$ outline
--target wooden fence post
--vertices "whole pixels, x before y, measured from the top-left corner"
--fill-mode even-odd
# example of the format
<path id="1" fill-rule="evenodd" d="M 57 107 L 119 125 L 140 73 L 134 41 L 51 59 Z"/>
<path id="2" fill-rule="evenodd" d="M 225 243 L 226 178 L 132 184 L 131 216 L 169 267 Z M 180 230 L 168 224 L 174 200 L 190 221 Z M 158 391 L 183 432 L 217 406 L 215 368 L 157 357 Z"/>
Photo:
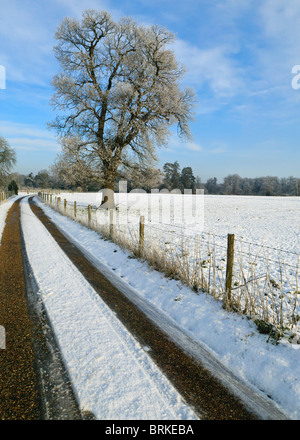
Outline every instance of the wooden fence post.
<path id="1" fill-rule="evenodd" d="M 144 230 L 145 220 L 144 216 L 140 216 L 139 233 L 139 249 L 142 250 L 143 250 L 144 246 Z"/>
<path id="2" fill-rule="evenodd" d="M 230 302 L 231 300 L 232 281 L 233 275 L 233 271 L 234 251 L 234 234 L 228 234 L 227 243 L 227 256 L 226 277 L 226 286 L 225 284 L 226 292 L 226 296 L 228 301 Z"/>
<path id="3" fill-rule="evenodd" d="M 91 222 L 91 205 L 88 205 L 88 225 L 90 228 Z"/>
<path id="4" fill-rule="evenodd" d="M 112 208 L 109 212 L 110 214 L 110 234 L 111 238 L 113 236 L 114 228 L 114 223 L 113 225 L 114 217 L 114 212 Z"/>
<path id="5" fill-rule="evenodd" d="M 58 209 L 60 209 L 61 201 L 61 197 L 58 197 L 57 200 L 57 205 Z"/>
<path id="6" fill-rule="evenodd" d="M 76 220 L 77 212 L 77 204 L 75 200 L 74 202 L 74 217 Z"/>
<path id="7" fill-rule="evenodd" d="M 52 206 L 52 194 L 50 194 L 50 206 Z"/>
<path id="8" fill-rule="evenodd" d="M 64 212 L 66 212 L 67 208 L 67 199 L 64 199 Z"/>

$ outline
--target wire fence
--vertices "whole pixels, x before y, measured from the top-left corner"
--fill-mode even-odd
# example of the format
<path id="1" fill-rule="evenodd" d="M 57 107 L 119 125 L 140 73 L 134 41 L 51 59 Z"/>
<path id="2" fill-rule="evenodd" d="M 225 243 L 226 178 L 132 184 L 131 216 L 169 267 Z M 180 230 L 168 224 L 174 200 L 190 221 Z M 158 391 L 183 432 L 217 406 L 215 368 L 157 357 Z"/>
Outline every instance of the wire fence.
<path id="1" fill-rule="evenodd" d="M 13 191 L 0 191 L 0 204 L 4 203 L 6 201 L 12 196 L 16 193 Z"/>
<path id="2" fill-rule="evenodd" d="M 299 296 L 300 292 L 299 277 L 300 255 L 295 252 L 259 243 L 251 242 L 230 234 L 221 235 L 200 231 L 175 223 L 161 223 L 148 217 L 145 221 L 145 216 L 122 219 L 122 212 L 98 209 L 94 206 L 81 206 L 74 202 L 61 201 L 59 197 L 48 194 L 39 193 L 40 199 L 61 213 L 102 234 L 102 236 L 111 239 L 122 247 L 130 250 L 135 256 L 145 259 L 154 268 L 165 273 L 168 277 L 182 281 L 197 293 L 204 292 L 223 302 L 224 308 L 235 311 L 254 320 L 271 324 L 281 331 L 288 329 L 297 333 L 300 317 Z M 229 249 L 229 237 L 231 242 Z"/>

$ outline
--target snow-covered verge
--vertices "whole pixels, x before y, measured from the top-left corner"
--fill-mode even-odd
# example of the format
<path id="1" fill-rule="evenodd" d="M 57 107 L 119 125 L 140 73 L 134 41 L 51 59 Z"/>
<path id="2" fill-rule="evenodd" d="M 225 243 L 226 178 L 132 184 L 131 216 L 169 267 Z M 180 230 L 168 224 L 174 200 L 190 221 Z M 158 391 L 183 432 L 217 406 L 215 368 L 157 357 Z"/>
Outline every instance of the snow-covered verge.
<path id="1" fill-rule="evenodd" d="M 63 252 L 42 224 L 31 211 L 27 199 L 23 199 L 21 206 L 21 222 L 27 254 L 39 289 L 38 294 L 44 305 L 52 325 L 67 370 L 82 411 L 92 412 L 97 419 L 110 420 L 192 420 L 197 418 L 193 411 L 186 405 L 181 397 L 153 362 L 147 353 L 147 347 L 142 347 L 116 318 L 114 314 L 105 304 L 90 285 Z"/>
<path id="2" fill-rule="evenodd" d="M 172 319 L 190 336 L 204 344 L 221 362 L 235 374 L 255 389 L 262 391 L 273 399 L 286 414 L 292 419 L 300 419 L 300 366 L 299 361 L 300 345 L 289 343 L 285 340 L 281 340 L 277 346 L 267 342 L 267 336 L 259 334 L 255 325 L 250 321 L 236 314 L 227 312 L 222 308 L 222 304 L 206 294 L 197 294 L 177 281 L 167 279 L 160 273 L 152 270 L 147 264 L 131 258 L 127 252 L 119 249 L 114 243 L 102 240 L 98 234 L 67 218 L 62 216 L 43 204 L 38 202 L 52 220 L 76 242 L 130 286 L 137 294 L 162 311 Z M 53 268 L 52 276 L 56 273 L 56 268 Z M 66 283 L 61 282 L 64 288 Z"/>

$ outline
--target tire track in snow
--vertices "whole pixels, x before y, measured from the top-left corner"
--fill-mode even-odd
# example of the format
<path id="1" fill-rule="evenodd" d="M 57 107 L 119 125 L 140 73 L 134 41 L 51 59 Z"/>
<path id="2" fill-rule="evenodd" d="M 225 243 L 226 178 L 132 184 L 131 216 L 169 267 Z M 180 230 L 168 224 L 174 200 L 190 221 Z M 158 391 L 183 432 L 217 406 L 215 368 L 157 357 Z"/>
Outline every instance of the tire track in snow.
<path id="1" fill-rule="evenodd" d="M 39 207 L 30 200 L 30 207 L 51 234 L 58 244 L 110 308 L 115 312 L 118 318 L 140 343 L 143 346 L 150 347 L 149 355 L 181 394 L 188 404 L 205 419 L 222 419 L 226 420 L 233 419 L 256 419 L 257 417 L 249 412 L 238 398 L 231 393 L 197 361 L 182 351 L 163 331 L 158 328 L 119 291 L 90 263 L 74 244 L 68 241 L 65 237 Z"/>
<path id="2" fill-rule="evenodd" d="M 162 373 L 156 367 L 144 350 L 118 320 L 66 255 L 31 211 L 26 201 L 22 206 L 22 224 L 29 261 L 33 269 L 39 288 L 39 295 L 46 308 L 75 391 L 82 410 L 88 410 L 101 419 L 140 419 L 189 420 L 197 418 Z M 110 322 L 114 330 L 110 331 Z M 124 338 L 118 337 L 122 333 Z M 130 356 L 125 355 L 127 350 Z"/>

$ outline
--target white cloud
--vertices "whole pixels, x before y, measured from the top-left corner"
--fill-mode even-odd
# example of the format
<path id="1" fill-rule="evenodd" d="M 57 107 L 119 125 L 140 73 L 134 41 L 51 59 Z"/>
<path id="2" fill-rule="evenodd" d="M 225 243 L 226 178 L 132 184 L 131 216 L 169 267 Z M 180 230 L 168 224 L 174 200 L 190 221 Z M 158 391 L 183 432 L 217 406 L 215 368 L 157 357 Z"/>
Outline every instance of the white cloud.
<path id="1" fill-rule="evenodd" d="M 168 151 L 170 151 L 170 148 L 175 151 L 178 152 L 178 150 L 184 151 L 188 150 L 193 151 L 198 151 L 198 152 L 203 150 L 203 147 L 198 143 L 191 141 L 185 141 L 181 140 L 178 136 L 172 135 L 167 145 L 171 147 L 169 148 L 168 146 Z"/>
<path id="2" fill-rule="evenodd" d="M 102 10 L 106 10 L 111 9 L 109 6 L 109 1 L 103 0 L 85 0 L 84 2 L 81 0 L 55 0 L 55 2 L 59 8 L 65 7 L 68 16 L 73 16 L 78 19 L 81 17 L 83 11 L 89 9 Z"/>
<path id="3" fill-rule="evenodd" d="M 188 151 L 194 153 L 217 154 L 221 154 L 226 151 L 227 145 L 223 142 L 218 141 L 214 141 L 210 142 L 204 147 L 202 143 L 197 142 L 193 141 L 182 141 L 174 135 L 172 135 L 168 144 L 168 152 L 173 152 L 177 154 L 180 152 L 183 153 Z"/>
<path id="4" fill-rule="evenodd" d="M 55 137 L 50 134 L 47 130 L 43 130 L 31 125 L 11 122 L 7 121 L 0 121 L 0 135 L 6 138 L 11 146 L 13 148 L 17 150 L 46 151 L 59 151 L 60 147 Z"/>
<path id="5" fill-rule="evenodd" d="M 200 145 L 196 143 L 192 142 L 189 142 L 185 144 L 185 146 L 188 150 L 192 151 L 197 152 L 203 151 L 203 147 Z"/>
<path id="6" fill-rule="evenodd" d="M 299 40 L 300 42 L 300 29 L 299 25 L 300 19 L 300 4 L 299 0 L 291 0 L 287 1 L 277 0 L 263 0 L 258 11 L 258 18 L 261 32 L 260 35 L 261 44 L 254 49 L 257 62 L 257 68 L 261 78 L 267 88 L 279 86 L 285 86 L 290 90 L 291 76 L 291 70 L 293 66 L 300 63 Z"/>
<path id="7" fill-rule="evenodd" d="M 300 4 L 298 0 L 291 0 L 287 1 L 277 0 L 265 0 L 261 3 L 260 12 L 264 31 L 267 37 L 274 39 L 282 45 L 289 46 L 293 50 L 299 47 L 299 43 L 300 31 L 299 27 L 300 13 Z"/>
<path id="8" fill-rule="evenodd" d="M 43 84 L 48 83 L 47 74 L 53 68 L 54 62 L 54 57 L 52 52 L 56 13 L 49 6 L 45 6 L 38 3 L 26 0 L 20 1 L 13 0 L 7 3 L 1 12 L 0 21 L 0 37 L 2 42 L 0 52 L 0 63 L 6 67 L 7 71 L 7 77 L 9 81 L 18 81 L 26 83 Z"/>
<path id="9" fill-rule="evenodd" d="M 1 122 L 0 120 L 0 132 L 2 136 L 12 136 L 23 135 L 35 137 L 52 138 L 53 138 L 47 130 L 44 130 L 36 127 L 29 124 L 17 123 L 9 121 L 2 120 Z"/>
<path id="10" fill-rule="evenodd" d="M 12 147 L 16 150 L 39 151 L 59 151 L 60 149 L 58 145 L 55 141 L 39 138 L 18 138 L 10 137 L 12 138 L 8 138 L 11 147 Z"/>
<path id="11" fill-rule="evenodd" d="M 210 39 L 206 38 L 192 44 L 182 39 L 175 42 L 174 49 L 177 58 L 187 69 L 184 82 L 194 87 L 198 92 L 199 101 L 196 111 L 198 115 L 213 112 L 228 104 L 236 109 L 247 109 L 247 115 L 251 112 L 254 119 L 262 111 L 262 116 L 279 117 L 288 120 L 299 106 L 299 96 L 291 86 L 292 77 L 291 70 L 293 66 L 300 63 L 299 43 L 300 39 L 300 0 L 291 0 L 287 2 L 280 0 L 261 0 L 253 2 L 242 0 L 216 0 L 213 8 L 215 16 L 211 15 L 210 20 L 214 19 L 214 26 L 215 32 L 211 34 Z"/>
<path id="12" fill-rule="evenodd" d="M 174 51 L 178 61 L 186 67 L 185 81 L 191 85 L 196 86 L 201 89 L 207 83 L 217 99 L 218 98 L 235 96 L 244 87 L 243 74 L 243 69 L 236 63 L 232 57 L 235 49 L 229 46 L 221 46 L 205 49 L 201 49 L 182 40 L 177 40 L 174 44 Z"/>

